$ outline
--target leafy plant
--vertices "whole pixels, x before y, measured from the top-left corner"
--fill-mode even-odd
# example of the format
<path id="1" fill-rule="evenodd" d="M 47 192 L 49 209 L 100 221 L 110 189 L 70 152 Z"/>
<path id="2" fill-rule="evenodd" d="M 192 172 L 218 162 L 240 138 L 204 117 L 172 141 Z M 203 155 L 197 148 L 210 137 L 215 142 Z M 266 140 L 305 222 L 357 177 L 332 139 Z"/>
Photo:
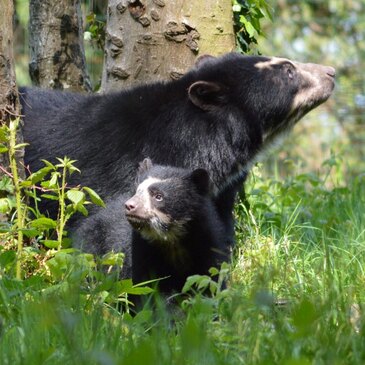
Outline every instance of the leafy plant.
<path id="1" fill-rule="evenodd" d="M 70 242 L 67 236 L 66 225 L 70 218 L 77 212 L 88 215 L 87 206 L 92 203 L 105 207 L 104 203 L 96 192 L 90 188 L 81 186 L 71 187 L 67 185 L 67 177 L 74 173 L 79 173 L 74 161 L 66 157 L 62 159 L 57 158 L 58 163 L 54 164 L 48 161 L 43 161 L 45 166 L 21 181 L 16 165 L 15 154 L 24 144 L 16 145 L 16 135 L 19 124 L 19 118 L 10 122 L 9 126 L 4 125 L 0 128 L 1 152 L 8 153 L 11 171 L 7 171 L 2 167 L 4 174 L 0 186 L 2 194 L 6 196 L 1 199 L 2 214 L 8 214 L 9 220 L 2 224 L 2 245 L 0 245 L 0 277 L 8 277 L 9 282 L 13 282 L 13 271 L 15 266 L 15 277 L 17 281 L 24 279 L 28 282 L 35 283 L 45 292 L 55 292 L 62 291 L 69 287 L 84 287 L 85 296 L 92 294 L 98 298 L 102 298 L 105 303 L 123 304 L 128 312 L 131 304 L 128 299 L 128 295 L 143 295 L 152 291 L 145 282 L 134 286 L 131 280 L 119 280 L 117 268 L 122 267 L 124 255 L 120 253 L 109 253 L 103 257 L 97 258 L 90 254 L 82 253 L 75 249 L 68 248 Z M 41 199 L 47 199 L 58 203 L 58 215 L 56 220 L 45 216 L 38 210 L 37 203 Z M 28 205 L 25 197 L 31 197 L 35 203 L 33 207 Z M 107 271 L 100 270 L 100 267 L 110 267 Z"/>
<path id="2" fill-rule="evenodd" d="M 256 47 L 257 43 L 257 37 L 265 35 L 264 34 L 261 27 L 261 19 L 266 18 L 272 20 L 271 13 L 272 12 L 268 2 L 265 0 L 233 0 L 234 26 L 238 47 L 241 52 L 248 53 L 257 53 Z"/>
<path id="3" fill-rule="evenodd" d="M 90 12 L 86 17 L 86 28 L 84 33 L 84 37 L 85 39 L 90 41 L 94 44 L 95 44 L 98 49 L 104 50 L 105 42 L 105 31 L 106 25 L 105 20 L 100 19 L 94 12 Z"/>

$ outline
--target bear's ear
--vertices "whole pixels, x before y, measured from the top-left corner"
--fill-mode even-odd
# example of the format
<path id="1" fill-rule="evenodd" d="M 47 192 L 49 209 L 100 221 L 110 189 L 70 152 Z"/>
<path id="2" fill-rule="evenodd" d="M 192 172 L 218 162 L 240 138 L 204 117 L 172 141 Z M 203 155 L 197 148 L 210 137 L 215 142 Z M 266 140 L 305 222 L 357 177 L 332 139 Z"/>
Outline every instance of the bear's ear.
<path id="1" fill-rule="evenodd" d="M 211 186 L 210 182 L 210 178 L 208 172 L 204 169 L 199 169 L 193 170 L 189 177 L 196 187 L 198 191 L 201 195 L 208 195 L 210 191 Z"/>
<path id="2" fill-rule="evenodd" d="M 138 174 L 142 174 L 145 173 L 152 168 L 153 164 L 150 158 L 146 158 L 141 162 L 139 163 Z"/>
<path id="3" fill-rule="evenodd" d="M 189 98 L 193 104 L 205 111 L 213 110 L 220 105 L 224 103 L 225 97 L 224 93 L 225 91 L 223 86 L 217 83 L 213 82 L 202 81 L 198 81 L 189 86 L 188 92 Z"/>

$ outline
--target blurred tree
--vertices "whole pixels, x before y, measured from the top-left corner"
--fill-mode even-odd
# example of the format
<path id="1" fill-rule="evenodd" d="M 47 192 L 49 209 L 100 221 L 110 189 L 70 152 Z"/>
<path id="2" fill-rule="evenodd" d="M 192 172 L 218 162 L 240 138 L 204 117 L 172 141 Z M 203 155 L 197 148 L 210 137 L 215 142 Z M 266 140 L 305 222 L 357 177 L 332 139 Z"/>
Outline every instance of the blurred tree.
<path id="1" fill-rule="evenodd" d="M 1 124 L 9 124 L 10 120 L 15 118 L 20 115 L 19 110 L 18 92 L 17 92 L 14 68 L 13 45 L 13 19 L 14 13 L 13 0 L 2 0 L 2 6 L 0 14 L 0 87 L 0 120 Z M 0 153 L 0 165 L 4 170 L 8 170 L 9 166 L 8 154 Z M 18 150 L 17 158 L 18 162 L 21 162 L 23 157 L 23 150 Z M 18 143 L 22 142 L 22 137 L 19 131 L 18 134 Z M 3 136 L 1 136 L 1 143 L 5 142 Z M 0 175 L 4 174 L 2 169 Z M 5 147 L 1 146 L 1 150 Z"/>
<path id="2" fill-rule="evenodd" d="M 34 84 L 42 87 L 58 89 L 79 90 L 91 91 L 91 85 L 86 69 L 85 53 L 83 43 L 83 35 L 82 16 L 80 4 L 80 0 L 71 1 L 67 0 L 50 1 L 36 0 L 30 0 L 30 21 L 29 25 L 30 61 L 29 67 L 31 79 Z"/>

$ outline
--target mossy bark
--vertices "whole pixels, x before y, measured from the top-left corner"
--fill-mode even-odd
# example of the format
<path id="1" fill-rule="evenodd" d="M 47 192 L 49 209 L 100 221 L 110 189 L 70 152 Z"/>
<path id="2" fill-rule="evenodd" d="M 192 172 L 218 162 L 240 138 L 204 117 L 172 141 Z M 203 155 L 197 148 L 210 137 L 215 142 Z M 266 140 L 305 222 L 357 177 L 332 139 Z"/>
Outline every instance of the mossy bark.
<path id="1" fill-rule="evenodd" d="M 91 91 L 91 86 L 89 77 L 87 73 L 83 39 L 82 14 L 79 0 L 30 0 L 30 21 L 29 26 L 30 60 L 29 68 L 32 81 L 35 85 L 47 88 L 60 89 L 64 89 L 76 91 Z"/>
<path id="2" fill-rule="evenodd" d="M 159 0 L 109 0 L 107 15 L 106 49 L 102 83 L 102 87 L 104 91 L 151 81 L 174 79 L 181 77 L 194 63 L 198 56 L 204 54 L 219 55 L 234 49 L 235 41 L 233 30 L 233 20 L 231 0 L 223 0 L 189 1 L 179 0 L 173 1 Z"/>

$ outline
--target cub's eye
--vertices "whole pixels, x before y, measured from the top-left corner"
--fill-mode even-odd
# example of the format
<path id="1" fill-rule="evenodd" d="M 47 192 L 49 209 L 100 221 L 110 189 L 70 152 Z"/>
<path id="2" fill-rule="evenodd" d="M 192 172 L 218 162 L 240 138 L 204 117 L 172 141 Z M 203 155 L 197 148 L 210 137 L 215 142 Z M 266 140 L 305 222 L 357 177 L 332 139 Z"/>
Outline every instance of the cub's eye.
<path id="1" fill-rule="evenodd" d="M 163 198 L 162 194 L 157 193 L 154 197 L 155 199 L 155 200 L 159 202 L 163 200 Z"/>

